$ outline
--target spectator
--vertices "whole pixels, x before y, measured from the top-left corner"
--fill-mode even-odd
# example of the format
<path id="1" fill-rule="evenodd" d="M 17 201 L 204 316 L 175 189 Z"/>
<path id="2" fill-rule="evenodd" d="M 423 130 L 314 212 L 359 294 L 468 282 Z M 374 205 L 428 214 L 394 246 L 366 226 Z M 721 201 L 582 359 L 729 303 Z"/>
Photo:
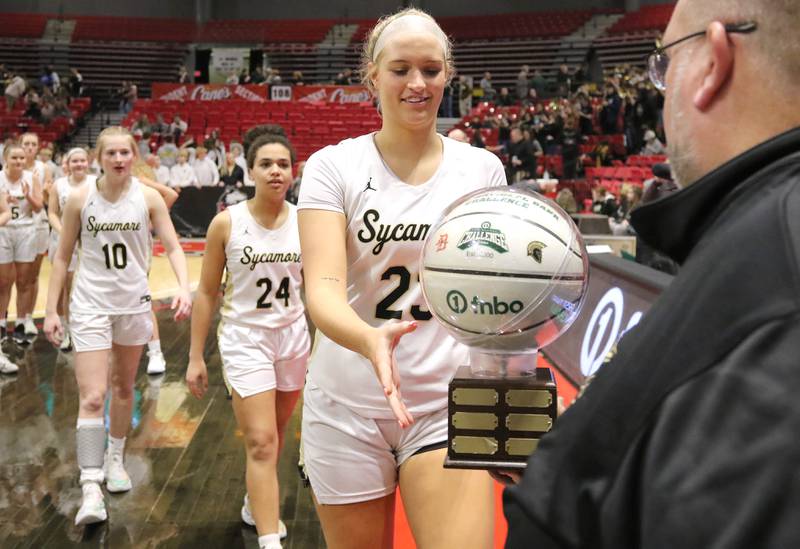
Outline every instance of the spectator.
<path id="1" fill-rule="evenodd" d="M 244 169 L 238 164 L 234 155 L 234 144 L 231 145 L 231 150 L 225 154 L 225 163 L 223 167 L 220 171 L 220 179 L 222 184 L 227 187 L 241 188 L 244 184 Z"/>
<path id="2" fill-rule="evenodd" d="M 290 83 L 296 86 L 301 86 L 305 84 L 303 74 L 301 71 L 297 70 L 292 72 L 292 78 Z"/>
<path id="3" fill-rule="evenodd" d="M 181 64 L 178 70 L 177 82 L 181 84 L 185 84 L 190 83 L 191 79 L 187 67 L 183 64 Z"/>
<path id="4" fill-rule="evenodd" d="M 459 105 L 459 116 L 462 118 L 469 115 L 472 107 L 472 89 L 473 83 L 471 78 L 464 75 L 460 75 L 454 90 L 454 95 L 458 97 Z"/>
<path id="5" fill-rule="evenodd" d="M 263 71 L 262 67 L 256 67 L 251 75 L 250 79 L 250 83 L 255 85 L 262 84 L 266 82 L 266 78 Z"/>
<path id="6" fill-rule="evenodd" d="M 9 82 L 5 88 L 6 108 L 7 112 L 11 112 L 25 92 L 27 87 L 25 80 L 21 75 L 14 73 L 13 72 Z"/>
<path id="7" fill-rule="evenodd" d="M 447 136 L 451 139 L 461 142 L 465 143 L 469 143 L 469 139 L 467 135 L 463 130 L 458 128 L 454 128 L 449 132 Z"/>
<path id="8" fill-rule="evenodd" d="M 236 85 L 240 83 L 240 78 L 237 74 L 235 70 L 232 70 L 226 79 L 225 83 L 229 85 Z"/>
<path id="9" fill-rule="evenodd" d="M 49 89 L 50 88 L 54 94 L 58 93 L 61 87 L 60 78 L 56 70 L 51 66 L 47 66 L 46 69 L 49 75 L 50 83 Z"/>
<path id="10" fill-rule="evenodd" d="M 538 68 L 534 70 L 530 83 L 530 87 L 535 91 L 535 98 L 543 98 L 546 96 L 548 83 L 544 76 L 543 76 L 541 72 Z"/>
<path id="11" fill-rule="evenodd" d="M 230 151 L 233 155 L 234 160 L 237 165 L 242 169 L 243 173 L 246 173 L 247 165 L 242 144 L 235 142 L 231 142 L 230 147 Z"/>
<path id="12" fill-rule="evenodd" d="M 561 208 L 569 214 L 576 214 L 578 210 L 577 204 L 574 196 L 572 192 L 568 187 L 563 187 L 557 194 L 555 201 Z"/>
<path id="13" fill-rule="evenodd" d="M 523 100 L 528 96 L 528 91 L 530 87 L 530 81 L 529 66 L 523 64 L 517 76 L 516 85 L 515 89 L 517 100 L 521 102 Z"/>
<path id="14" fill-rule="evenodd" d="M 132 133 L 140 132 L 143 137 L 148 137 L 151 133 L 151 126 L 148 115 L 143 112 L 136 121 L 132 125 L 130 129 Z"/>
<path id="15" fill-rule="evenodd" d="M 219 170 L 215 162 L 208 157 L 208 150 L 204 147 L 196 147 L 196 157 L 192 165 L 196 175 L 197 184 L 202 187 L 209 187 L 218 185 L 220 178 Z"/>
<path id="16" fill-rule="evenodd" d="M 599 185 L 592 188 L 592 195 L 593 199 L 592 206 L 592 212 L 596 214 L 603 215 L 609 217 L 614 217 L 617 213 L 619 206 L 615 196 L 610 191 L 607 187 Z"/>
<path id="17" fill-rule="evenodd" d="M 157 182 L 170 187 L 170 172 L 168 167 L 162 165 L 159 155 L 151 154 L 146 155 L 146 162 L 153 170 Z"/>
<path id="18" fill-rule="evenodd" d="M 169 126 L 164 120 L 162 114 L 158 113 L 155 121 L 151 126 L 151 135 L 154 134 L 162 137 L 167 135 L 169 132 Z"/>
<path id="19" fill-rule="evenodd" d="M 560 97 L 568 97 L 573 76 L 570 72 L 569 67 L 565 64 L 560 65 L 555 78 L 556 90 L 556 94 Z"/>
<path id="20" fill-rule="evenodd" d="M 496 98 L 496 103 L 498 106 L 505 107 L 511 106 L 515 103 L 514 99 L 509 92 L 508 87 L 501 87 L 499 95 Z"/>
<path id="21" fill-rule="evenodd" d="M 613 80 L 609 80 L 605 88 L 604 101 L 600 116 L 602 129 L 604 134 L 614 134 L 619 133 L 619 117 L 622 106 L 622 100 L 617 83 Z"/>
<path id="22" fill-rule="evenodd" d="M 337 85 L 352 85 L 352 73 L 351 69 L 347 68 L 342 71 L 342 72 L 338 73 L 336 78 L 334 82 Z"/>
<path id="23" fill-rule="evenodd" d="M 483 77 L 480 81 L 480 86 L 484 100 L 493 101 L 496 95 L 496 91 L 492 84 L 492 76 L 489 71 L 485 71 Z"/>
<path id="24" fill-rule="evenodd" d="M 186 149 L 182 148 L 178 151 L 177 158 L 177 163 L 170 168 L 170 183 L 172 187 L 179 188 L 194 186 L 198 187 L 200 186 L 193 168 L 188 162 L 189 153 Z"/>
<path id="25" fill-rule="evenodd" d="M 181 136 L 185 133 L 188 128 L 187 123 L 181 119 L 180 115 L 175 114 L 172 122 L 169 127 L 169 133 L 173 138 L 176 143 L 180 143 Z"/>
<path id="26" fill-rule="evenodd" d="M 641 155 L 647 156 L 662 155 L 666 154 L 666 148 L 662 142 L 657 138 L 656 133 L 652 130 L 648 129 L 644 135 L 644 146 L 641 151 Z"/>
<path id="27" fill-rule="evenodd" d="M 252 82 L 252 78 L 247 68 L 243 67 L 240 72 L 238 76 L 237 83 L 242 85 L 251 84 Z"/>
<path id="28" fill-rule="evenodd" d="M 510 140 L 508 148 L 507 179 L 510 184 L 518 182 L 524 179 L 534 178 L 536 173 L 536 159 L 531 141 L 524 138 L 521 127 L 512 127 L 510 135 Z"/>
<path id="29" fill-rule="evenodd" d="M 274 68 L 270 68 L 267 75 L 266 82 L 268 85 L 272 85 L 281 84 L 282 80 L 279 69 Z"/>
<path id="30" fill-rule="evenodd" d="M 32 88 L 27 91 L 24 98 L 25 106 L 24 116 L 30 117 L 37 122 L 42 122 L 41 103 L 41 98 L 34 88 Z"/>
<path id="31" fill-rule="evenodd" d="M 213 130 L 206 140 L 204 141 L 203 145 L 208 151 L 208 156 L 211 161 L 215 163 L 218 169 L 221 168 L 225 161 L 225 142 L 221 139 L 217 130 Z"/>
<path id="32" fill-rule="evenodd" d="M 298 199 L 302 181 L 302 177 L 306 163 L 305 161 L 302 161 L 297 164 L 297 168 L 295 176 L 292 184 L 287 191 L 286 198 L 287 201 L 293 204 L 297 204 Z"/>
<path id="33" fill-rule="evenodd" d="M 77 68 L 73 67 L 70 70 L 70 75 L 68 80 L 68 84 L 69 92 L 72 97 L 82 97 L 84 93 L 83 78 L 81 74 Z"/>
<path id="34" fill-rule="evenodd" d="M 174 142 L 174 138 L 171 134 L 167 134 L 164 138 L 164 141 L 157 151 L 157 155 L 160 159 L 161 164 L 169 169 L 176 165 L 179 152 L 178 148 Z"/>

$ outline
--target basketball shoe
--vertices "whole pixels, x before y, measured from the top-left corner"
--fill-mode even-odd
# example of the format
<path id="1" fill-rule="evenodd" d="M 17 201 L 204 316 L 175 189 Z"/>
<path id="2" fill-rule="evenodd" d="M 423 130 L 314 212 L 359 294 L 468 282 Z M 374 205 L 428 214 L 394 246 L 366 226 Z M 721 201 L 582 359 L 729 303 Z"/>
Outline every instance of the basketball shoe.
<path id="1" fill-rule="evenodd" d="M 245 493 L 243 505 L 241 511 L 241 517 L 243 522 L 248 525 L 254 527 L 256 526 L 255 521 L 250 510 L 249 499 L 248 495 Z M 279 519 L 278 533 L 281 540 L 285 539 L 288 535 L 287 529 L 283 521 Z"/>
<path id="2" fill-rule="evenodd" d="M 105 466 L 105 473 L 106 487 L 109 492 L 114 493 L 125 492 L 131 490 L 132 484 L 129 476 L 124 467 L 124 459 L 123 455 L 115 452 L 106 451 L 104 466 Z"/>
<path id="3" fill-rule="evenodd" d="M 5 374 L 10 374 L 17 373 L 19 369 L 17 365 L 9 360 L 0 350 L 0 373 Z"/>
<path id="4" fill-rule="evenodd" d="M 166 363 L 162 351 L 148 351 L 148 357 L 149 357 L 147 369 L 147 373 L 151 375 L 156 375 L 165 373 Z"/>
<path id="5" fill-rule="evenodd" d="M 75 525 L 78 526 L 100 522 L 107 520 L 107 513 L 101 488 L 97 482 L 87 482 L 82 485 L 82 503 L 75 517 Z"/>

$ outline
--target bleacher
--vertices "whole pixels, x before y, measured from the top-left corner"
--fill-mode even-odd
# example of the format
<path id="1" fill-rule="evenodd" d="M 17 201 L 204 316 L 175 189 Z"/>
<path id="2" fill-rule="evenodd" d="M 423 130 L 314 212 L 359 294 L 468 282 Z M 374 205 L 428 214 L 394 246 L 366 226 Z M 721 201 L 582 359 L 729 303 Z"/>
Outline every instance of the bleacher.
<path id="1" fill-rule="evenodd" d="M 217 20 L 209 21 L 200 28 L 198 34 L 198 41 L 205 43 L 286 43 L 315 44 L 323 40 L 334 24 L 334 20 L 323 19 L 319 20 Z"/>
<path id="2" fill-rule="evenodd" d="M 141 114 L 147 114 L 151 122 L 161 113 L 168 124 L 176 114 L 189 125 L 184 135 L 193 139 L 199 145 L 215 130 L 219 131 L 220 138 L 228 144 L 232 141 L 241 141 L 243 133 L 255 125 L 272 123 L 283 126 L 296 150 L 299 161 L 306 160 L 311 153 L 327 145 L 336 143 L 346 138 L 376 130 L 380 127 L 380 119 L 371 103 L 363 104 L 335 105 L 320 103 L 288 102 L 269 102 L 258 104 L 252 102 L 234 100 L 221 102 L 199 101 L 180 102 L 155 100 L 140 100 L 122 124 L 129 127 Z"/>
<path id="3" fill-rule="evenodd" d="M 0 57 L 10 66 L 31 78 L 37 78 L 43 66 L 50 65 L 60 68 L 59 73 L 63 80 L 69 77 L 67 67 L 78 67 L 90 94 L 100 98 L 110 97 L 120 85 L 122 80 L 134 80 L 139 86 L 140 94 L 148 96 L 151 81 L 173 81 L 188 51 L 185 46 L 178 44 L 157 44 L 140 42 L 130 43 L 108 42 L 73 42 L 69 44 L 50 44 L 28 39 L 0 39 Z"/>
<path id="4" fill-rule="evenodd" d="M 657 30 L 663 31 L 669 22 L 670 18 L 675 6 L 675 3 L 643 6 L 637 11 L 628 13 L 613 26 L 609 29 L 608 34 L 618 34 L 642 32 Z"/>
<path id="5" fill-rule="evenodd" d="M 43 143 L 50 143 L 62 140 L 75 128 L 75 124 L 87 114 L 91 106 L 90 98 L 77 98 L 72 100 L 69 106 L 73 119 L 72 124 L 67 117 L 56 117 L 47 124 L 41 124 L 29 118 L 24 116 L 24 107 L 20 101 L 11 112 L 6 112 L 4 108 L 0 110 L 0 136 L 7 137 L 14 137 L 30 131 L 38 134 Z"/>
<path id="6" fill-rule="evenodd" d="M 44 32 L 48 19 L 52 16 L 45 14 L 7 13 L 2 13 L 0 16 L 0 37 L 21 38 L 40 38 Z"/>

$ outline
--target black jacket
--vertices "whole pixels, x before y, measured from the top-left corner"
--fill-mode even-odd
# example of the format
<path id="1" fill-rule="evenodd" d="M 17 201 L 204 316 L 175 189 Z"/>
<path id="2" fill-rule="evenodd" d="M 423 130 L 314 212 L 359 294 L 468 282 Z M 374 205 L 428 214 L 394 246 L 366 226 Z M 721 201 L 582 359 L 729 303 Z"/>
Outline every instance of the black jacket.
<path id="1" fill-rule="evenodd" d="M 506 491 L 504 498 L 509 527 L 508 548 L 653 548 L 676 549 L 747 548 L 800 548 L 800 127 L 749 150 L 682 191 L 634 211 L 631 218 L 639 236 L 683 265 L 677 277 L 640 323 L 621 340 L 616 356 L 602 368 L 584 395 L 562 416 L 531 457 L 522 483 Z"/>

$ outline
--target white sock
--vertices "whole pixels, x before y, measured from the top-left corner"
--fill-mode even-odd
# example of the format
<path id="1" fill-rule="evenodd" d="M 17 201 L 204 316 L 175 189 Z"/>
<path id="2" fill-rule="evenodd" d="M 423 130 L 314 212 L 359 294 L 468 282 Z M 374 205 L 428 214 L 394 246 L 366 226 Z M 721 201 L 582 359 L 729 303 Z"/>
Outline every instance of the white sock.
<path id="1" fill-rule="evenodd" d="M 273 533 L 258 537 L 259 549 L 279 549 L 282 547 L 280 542 L 279 533 Z"/>
<path id="2" fill-rule="evenodd" d="M 25 322 L 33 321 L 32 320 L 32 314 L 27 314 L 25 317 Z"/>
<path id="3" fill-rule="evenodd" d="M 148 355 L 150 355 L 154 353 L 161 353 L 160 340 L 156 339 L 158 340 L 151 340 L 148 344 Z"/>
<path id="4" fill-rule="evenodd" d="M 109 435 L 108 440 L 108 447 L 109 453 L 113 453 L 119 455 L 123 455 L 126 439 L 126 437 L 118 438 L 113 437 Z"/>
<path id="5" fill-rule="evenodd" d="M 6 319 L 0 319 L 0 328 L 5 328 L 6 326 Z"/>
<path id="6" fill-rule="evenodd" d="M 88 426 L 97 425 L 104 426 L 104 421 L 103 417 L 93 418 L 79 418 L 77 419 L 77 423 L 76 427 L 79 428 L 82 426 Z"/>

